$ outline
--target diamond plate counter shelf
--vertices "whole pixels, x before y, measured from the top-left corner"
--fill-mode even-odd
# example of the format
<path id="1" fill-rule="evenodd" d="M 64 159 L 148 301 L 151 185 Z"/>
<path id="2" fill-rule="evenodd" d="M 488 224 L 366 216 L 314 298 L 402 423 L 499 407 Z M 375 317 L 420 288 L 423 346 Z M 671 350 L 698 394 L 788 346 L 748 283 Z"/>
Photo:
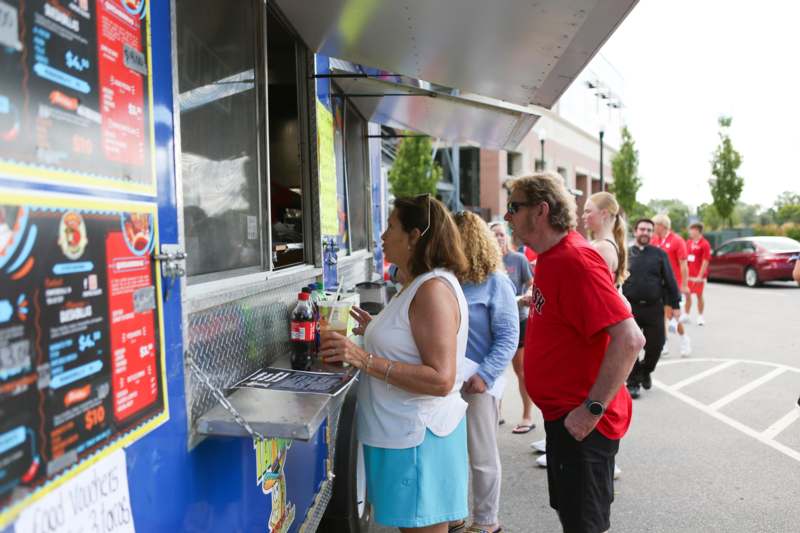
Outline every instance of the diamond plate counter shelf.
<path id="1" fill-rule="evenodd" d="M 270 438 L 287 438 L 304 441 L 311 440 L 322 423 L 331 412 L 336 410 L 356 379 L 352 379 L 346 390 L 333 397 L 321 394 L 298 393 L 250 388 L 238 389 L 226 398 L 243 419 L 245 419 L 255 432 Z M 250 437 L 245 427 L 235 420 L 235 416 L 222 405 L 217 404 L 197 420 L 197 433 L 207 436 L 231 436 Z M 333 368 L 329 366 L 314 366 L 313 371 L 324 371 L 359 372 L 353 368 Z M 290 368 L 288 356 L 277 360 L 272 366 L 282 368 Z"/>

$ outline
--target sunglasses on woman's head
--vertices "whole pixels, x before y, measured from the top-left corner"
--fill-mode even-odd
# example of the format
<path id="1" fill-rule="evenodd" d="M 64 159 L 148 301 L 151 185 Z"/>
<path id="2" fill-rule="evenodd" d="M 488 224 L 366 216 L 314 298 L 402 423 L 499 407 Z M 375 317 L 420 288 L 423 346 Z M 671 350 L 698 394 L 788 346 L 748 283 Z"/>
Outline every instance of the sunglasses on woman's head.
<path id="1" fill-rule="evenodd" d="M 426 232 L 430 229 L 431 217 L 431 197 L 430 193 L 426 193 L 417 196 L 416 199 L 427 198 L 427 224 L 424 230 L 421 231 L 420 237 L 424 236 Z"/>

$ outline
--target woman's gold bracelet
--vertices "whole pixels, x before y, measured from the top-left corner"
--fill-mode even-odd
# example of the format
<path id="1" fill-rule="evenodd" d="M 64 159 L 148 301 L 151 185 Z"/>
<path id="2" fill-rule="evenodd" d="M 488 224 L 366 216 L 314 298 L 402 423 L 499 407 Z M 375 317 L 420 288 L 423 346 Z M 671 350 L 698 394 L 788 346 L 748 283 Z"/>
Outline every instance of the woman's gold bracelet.
<path id="1" fill-rule="evenodd" d="M 373 361 L 373 354 L 368 352 L 367 357 L 367 358 L 364 369 L 366 373 L 368 373 L 370 368 Z"/>

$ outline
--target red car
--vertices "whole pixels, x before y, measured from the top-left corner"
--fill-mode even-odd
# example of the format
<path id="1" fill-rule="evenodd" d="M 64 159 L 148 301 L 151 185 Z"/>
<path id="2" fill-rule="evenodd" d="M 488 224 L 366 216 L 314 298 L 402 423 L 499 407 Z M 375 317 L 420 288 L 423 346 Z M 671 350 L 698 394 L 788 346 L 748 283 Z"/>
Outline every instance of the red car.
<path id="1" fill-rule="evenodd" d="M 734 239 L 726 242 L 713 252 L 709 266 L 709 279 L 743 281 L 748 287 L 755 287 L 766 281 L 791 281 L 793 268 L 796 261 L 800 259 L 800 242 L 787 237 L 757 236 Z"/>

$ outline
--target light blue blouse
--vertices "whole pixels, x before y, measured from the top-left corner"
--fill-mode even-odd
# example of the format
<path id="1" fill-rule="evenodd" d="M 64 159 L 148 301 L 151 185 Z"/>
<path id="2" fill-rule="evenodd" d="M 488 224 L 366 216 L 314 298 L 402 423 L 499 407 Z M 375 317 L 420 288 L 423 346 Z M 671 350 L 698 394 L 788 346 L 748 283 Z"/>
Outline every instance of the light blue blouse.
<path id="1" fill-rule="evenodd" d="M 466 357 L 480 365 L 477 373 L 484 381 L 488 388 L 492 387 L 496 379 L 501 376 L 512 359 L 517 349 L 519 338 L 519 313 L 515 295 L 515 289 L 511 281 L 505 273 L 494 272 L 481 284 L 464 283 L 462 287 L 469 307 L 469 327 Z"/>

